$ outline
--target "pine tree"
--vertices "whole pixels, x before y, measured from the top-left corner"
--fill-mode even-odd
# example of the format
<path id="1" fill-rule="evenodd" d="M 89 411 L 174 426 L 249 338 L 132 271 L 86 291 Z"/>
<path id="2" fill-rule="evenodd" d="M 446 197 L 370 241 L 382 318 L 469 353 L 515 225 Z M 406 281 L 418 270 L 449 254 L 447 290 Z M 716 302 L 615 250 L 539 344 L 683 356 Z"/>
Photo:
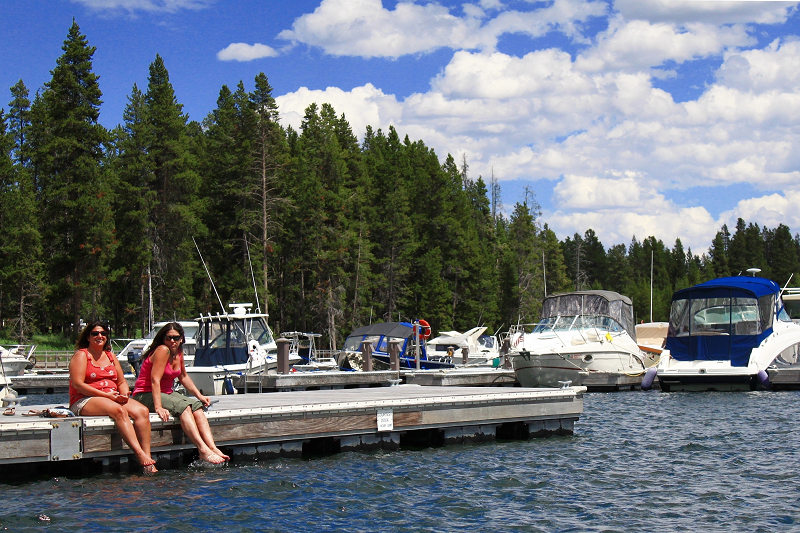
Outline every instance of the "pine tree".
<path id="1" fill-rule="evenodd" d="M 158 317 L 183 316 L 197 312 L 192 290 L 195 274 L 202 270 L 191 237 L 205 234 L 205 229 L 200 219 L 200 206 L 198 197 L 201 181 L 196 171 L 197 155 L 194 149 L 197 137 L 188 123 L 188 119 L 177 100 L 163 60 L 158 54 L 149 68 L 148 87 L 144 97 L 150 142 L 146 150 L 154 176 L 153 186 L 156 193 L 156 199 L 151 211 L 154 231 L 151 271 Z M 206 295 L 211 293 L 209 285 L 204 285 Z M 201 310 L 208 312 L 210 307 Z"/>
<path id="2" fill-rule="evenodd" d="M 37 190 L 41 190 L 42 238 L 48 258 L 49 301 L 57 320 L 71 322 L 73 335 L 77 335 L 82 316 L 95 320 L 100 314 L 100 288 L 106 277 L 108 261 L 114 252 L 113 225 L 110 200 L 111 192 L 100 164 L 103 157 L 103 144 L 107 139 L 107 132 L 98 122 L 101 93 L 97 75 L 92 72 L 92 57 L 96 48 L 89 45 L 77 24 L 73 21 L 50 81 L 46 83 L 40 100 L 34 102 L 31 115 L 31 135 L 34 139 L 32 154 Z M 87 295 L 90 303 L 85 308 Z"/>

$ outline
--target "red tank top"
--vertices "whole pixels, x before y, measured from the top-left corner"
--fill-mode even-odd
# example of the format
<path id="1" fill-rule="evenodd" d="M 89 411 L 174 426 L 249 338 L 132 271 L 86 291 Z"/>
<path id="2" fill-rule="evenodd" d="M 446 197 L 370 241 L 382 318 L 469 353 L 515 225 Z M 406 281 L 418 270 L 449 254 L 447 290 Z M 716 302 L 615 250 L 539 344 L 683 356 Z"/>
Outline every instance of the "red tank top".
<path id="1" fill-rule="evenodd" d="M 153 362 L 153 355 L 152 354 L 144 360 L 140 369 L 139 374 L 134 386 L 133 394 L 137 394 L 143 392 L 152 392 L 151 377 Z M 160 388 L 162 393 L 169 394 L 173 392 L 174 381 L 181 373 L 180 366 L 178 370 L 174 370 L 169 362 L 166 365 L 160 381 Z M 177 357 L 183 357 L 182 353 Z"/>
<path id="2" fill-rule="evenodd" d="M 118 378 L 115 366 L 115 356 L 109 351 L 105 353 L 110 360 L 110 364 L 102 367 L 96 366 L 92 357 L 89 353 L 87 349 L 78 350 L 87 356 L 87 363 L 84 383 L 98 390 L 104 392 L 113 392 L 118 391 L 117 380 Z M 69 390 L 70 400 L 70 406 L 86 396 L 77 391 L 70 380 Z"/>

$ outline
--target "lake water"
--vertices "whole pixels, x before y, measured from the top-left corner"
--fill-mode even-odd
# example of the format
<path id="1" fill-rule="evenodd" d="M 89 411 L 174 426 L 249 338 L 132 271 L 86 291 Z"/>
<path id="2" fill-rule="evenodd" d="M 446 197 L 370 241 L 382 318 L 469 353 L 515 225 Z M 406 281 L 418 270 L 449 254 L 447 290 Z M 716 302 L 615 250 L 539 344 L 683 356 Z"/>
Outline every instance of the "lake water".
<path id="1" fill-rule="evenodd" d="M 586 394 L 583 414 L 573 436 L 392 452 L 346 453 L 314 460 L 279 460 L 217 468 L 194 467 L 161 472 L 153 476 L 111 475 L 79 479 L 51 479 L 1 487 L 0 527 L 13 531 L 410 531 L 644 531 L 800 531 L 800 434 L 796 426 L 800 416 L 798 392 L 708 393 L 623 392 Z"/>

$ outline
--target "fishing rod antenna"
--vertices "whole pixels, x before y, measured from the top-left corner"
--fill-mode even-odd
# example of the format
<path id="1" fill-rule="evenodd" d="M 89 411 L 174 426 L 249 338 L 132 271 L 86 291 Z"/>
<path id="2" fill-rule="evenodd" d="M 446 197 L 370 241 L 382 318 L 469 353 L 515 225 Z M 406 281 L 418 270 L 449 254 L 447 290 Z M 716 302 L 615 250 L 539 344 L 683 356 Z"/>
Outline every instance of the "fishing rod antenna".
<path id="1" fill-rule="evenodd" d="M 261 312 L 259 300 L 258 293 L 256 286 L 250 253 L 249 247 L 249 243 L 247 238 L 247 234 L 245 234 L 245 241 L 248 258 L 249 265 L 250 267 L 251 277 L 253 284 L 255 296 L 256 301 L 257 311 L 260 315 Z"/>
<path id="2" fill-rule="evenodd" d="M 194 237 L 191 237 L 195 245 L 199 255 L 202 263 L 206 271 L 220 305 L 223 313 L 227 316 L 227 312 L 217 291 L 216 287 L 210 274 L 210 272 L 205 262 Z"/>

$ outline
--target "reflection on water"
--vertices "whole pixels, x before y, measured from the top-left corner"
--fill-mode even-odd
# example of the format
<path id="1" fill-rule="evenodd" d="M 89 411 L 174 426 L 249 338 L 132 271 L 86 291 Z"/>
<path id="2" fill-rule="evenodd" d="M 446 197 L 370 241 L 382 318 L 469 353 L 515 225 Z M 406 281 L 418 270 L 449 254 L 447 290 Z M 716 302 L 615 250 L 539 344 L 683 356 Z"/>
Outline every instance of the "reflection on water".
<path id="1" fill-rule="evenodd" d="M 48 529 L 63 531 L 222 531 L 461 531 L 465 530 L 560 531 L 604 531 L 657 530 L 755 531 L 792 530 L 800 516 L 798 462 L 800 441 L 793 422 L 798 419 L 798 393 L 641 393 L 587 394 L 584 413 L 573 437 L 455 446 L 417 451 L 347 453 L 316 460 L 280 460 L 219 468 L 196 468 L 160 472 L 154 476 L 112 475 L 81 479 L 51 479 L 4 487 L 0 526 L 17 531 Z"/>

